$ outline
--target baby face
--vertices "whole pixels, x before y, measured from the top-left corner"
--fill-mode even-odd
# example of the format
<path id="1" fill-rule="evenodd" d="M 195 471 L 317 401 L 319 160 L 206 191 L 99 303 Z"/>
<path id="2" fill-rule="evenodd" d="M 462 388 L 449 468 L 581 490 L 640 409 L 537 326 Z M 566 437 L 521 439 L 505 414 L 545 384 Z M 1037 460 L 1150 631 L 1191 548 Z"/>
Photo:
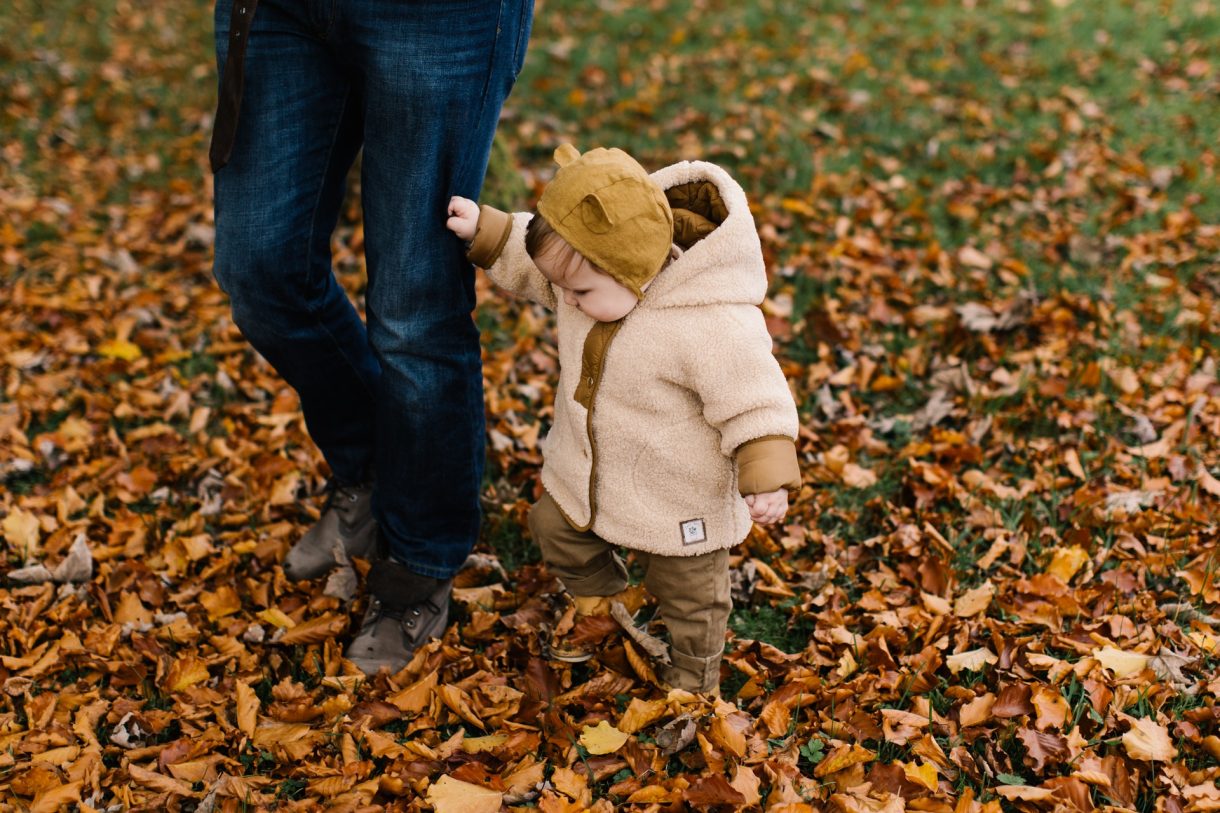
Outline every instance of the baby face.
<path id="1" fill-rule="evenodd" d="M 561 248 L 544 252 L 534 259 L 536 265 L 547 279 L 562 290 L 564 301 L 597 321 L 610 322 L 623 318 L 634 308 L 638 300 L 634 293 L 607 274 L 600 271 L 584 257 L 565 243 Z"/>

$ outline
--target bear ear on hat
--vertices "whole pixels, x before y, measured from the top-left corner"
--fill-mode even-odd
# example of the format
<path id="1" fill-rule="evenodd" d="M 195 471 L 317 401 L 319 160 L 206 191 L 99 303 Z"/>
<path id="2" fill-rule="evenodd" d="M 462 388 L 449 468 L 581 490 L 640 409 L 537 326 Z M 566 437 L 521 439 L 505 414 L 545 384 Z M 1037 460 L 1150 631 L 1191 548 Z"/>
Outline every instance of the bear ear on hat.
<path id="1" fill-rule="evenodd" d="M 553 156 L 556 163 L 562 168 L 580 157 L 580 152 L 570 143 L 564 143 L 555 149 Z"/>
<path id="2" fill-rule="evenodd" d="M 580 213 L 583 224 L 589 231 L 599 235 L 607 233 L 614 225 L 613 219 L 601 200 L 595 193 L 589 193 L 581 200 Z"/>

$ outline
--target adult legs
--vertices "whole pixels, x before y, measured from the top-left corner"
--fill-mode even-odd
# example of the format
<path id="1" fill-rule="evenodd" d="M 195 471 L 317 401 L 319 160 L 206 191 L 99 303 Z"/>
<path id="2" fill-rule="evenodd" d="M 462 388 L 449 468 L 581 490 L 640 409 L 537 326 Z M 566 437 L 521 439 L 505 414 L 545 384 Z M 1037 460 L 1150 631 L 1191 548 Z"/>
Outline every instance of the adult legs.
<path id="1" fill-rule="evenodd" d="M 308 429 L 339 483 L 354 484 L 367 478 L 375 438 L 374 401 L 380 375 L 378 363 L 370 349 L 365 327 L 332 274 L 329 241 L 342 203 L 344 180 L 361 144 L 363 107 L 359 87 L 326 43 L 328 21 L 313 13 L 315 5 L 288 0 L 263 0 L 256 15 L 245 59 L 246 86 L 231 160 L 215 177 L 216 236 L 215 277 L 231 298 L 233 319 L 251 343 L 299 393 Z M 218 64 L 224 65 L 232 0 L 219 0 L 215 9 Z"/>
<path id="2" fill-rule="evenodd" d="M 362 183 L 369 281 L 367 307 L 369 339 L 382 373 L 377 386 L 374 514 L 392 557 L 416 574 L 448 580 L 461 565 L 477 537 L 484 436 L 481 357 L 478 332 L 470 315 L 475 303 L 472 269 L 460 241 L 444 228 L 446 205 L 451 194 L 478 197 L 500 108 L 522 63 L 532 9 L 532 0 L 357 0 L 340 19 L 340 32 L 362 81 L 364 132 Z"/>

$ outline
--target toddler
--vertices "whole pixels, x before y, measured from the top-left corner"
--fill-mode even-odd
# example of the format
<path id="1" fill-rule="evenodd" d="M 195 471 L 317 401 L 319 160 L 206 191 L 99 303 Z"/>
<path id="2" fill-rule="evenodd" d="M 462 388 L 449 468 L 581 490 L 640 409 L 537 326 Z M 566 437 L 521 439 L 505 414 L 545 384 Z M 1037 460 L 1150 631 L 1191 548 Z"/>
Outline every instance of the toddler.
<path id="1" fill-rule="evenodd" d="M 542 443 L 544 496 L 532 507 L 528 523 L 546 562 L 575 600 L 577 614 L 594 612 L 627 587 L 627 573 L 616 547 L 635 549 L 670 636 L 671 663 L 660 676 L 677 688 L 716 693 L 731 601 L 727 550 L 745 538 L 753 522 L 774 523 L 786 515 L 789 490 L 801 485 L 794 443 L 798 426 L 796 410 L 759 308 L 768 287 L 760 245 L 743 190 L 722 168 L 706 162 L 681 162 L 650 175 L 622 150 L 597 148 L 582 154 L 566 143 L 554 153 L 559 169 L 538 202 L 537 214 L 508 214 L 457 196 L 449 202 L 447 227 L 469 243 L 468 257 L 500 287 L 556 310 L 560 368 L 552 428 Z M 594 654 L 560 640 L 552 643 L 553 657 L 581 661 Z"/>

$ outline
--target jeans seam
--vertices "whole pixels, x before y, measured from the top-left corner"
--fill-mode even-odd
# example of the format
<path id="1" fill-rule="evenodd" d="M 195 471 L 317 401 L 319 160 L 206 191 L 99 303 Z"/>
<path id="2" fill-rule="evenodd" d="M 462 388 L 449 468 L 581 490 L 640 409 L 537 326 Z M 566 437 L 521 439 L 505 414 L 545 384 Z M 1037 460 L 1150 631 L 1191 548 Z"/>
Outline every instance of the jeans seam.
<path id="1" fill-rule="evenodd" d="M 500 54 L 506 0 L 500 0 L 494 39 L 491 47 L 477 114 L 472 123 L 472 128 L 477 130 L 484 117 L 487 107 L 487 101 L 496 67 L 497 58 Z M 464 178 L 467 170 L 467 165 L 470 161 L 471 150 L 466 150 L 457 177 Z"/>
<path id="2" fill-rule="evenodd" d="M 326 186 L 326 179 L 333 160 L 340 133 L 343 128 L 344 118 L 352 92 L 350 85 L 346 89 L 342 104 L 339 109 L 340 113 L 332 134 L 332 138 L 323 167 L 322 177 L 310 216 L 310 225 L 306 241 L 307 248 L 305 262 L 306 282 L 309 283 L 309 262 L 315 236 L 318 212 Z M 351 361 L 343 346 L 329 329 L 316 303 L 311 299 L 308 303 L 310 317 L 338 351 L 340 356 L 353 372 L 357 380 L 364 382 L 359 370 Z M 375 398 L 375 393 L 364 384 L 367 393 L 371 399 Z"/>

